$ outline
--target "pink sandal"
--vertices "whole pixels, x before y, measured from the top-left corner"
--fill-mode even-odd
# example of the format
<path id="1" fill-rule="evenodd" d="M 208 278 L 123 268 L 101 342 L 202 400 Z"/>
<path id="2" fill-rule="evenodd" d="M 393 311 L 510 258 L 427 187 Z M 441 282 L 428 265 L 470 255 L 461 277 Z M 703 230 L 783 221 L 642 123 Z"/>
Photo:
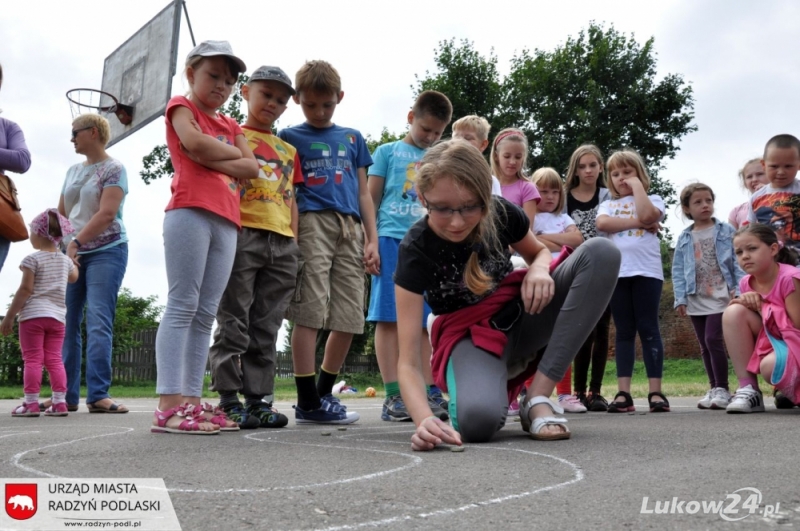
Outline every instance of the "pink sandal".
<path id="1" fill-rule="evenodd" d="M 196 408 L 200 408 L 202 413 L 209 413 L 203 417 L 208 421 L 220 427 L 220 431 L 239 431 L 240 429 L 239 425 L 227 417 L 226 412 L 222 409 L 209 403 L 205 403 L 198 406 L 193 406 Z M 228 425 L 229 421 L 234 422 L 233 426 Z"/>
<path id="2" fill-rule="evenodd" d="M 173 433 L 188 434 L 207 435 L 218 434 L 219 430 L 208 431 L 204 430 L 200 430 L 200 423 L 207 422 L 201 410 L 187 404 L 178 406 L 174 407 L 166 411 L 161 411 L 157 409 L 154 413 L 154 418 L 157 422 L 157 426 L 151 426 L 151 432 L 156 433 Z M 177 428 L 166 427 L 167 422 L 172 416 L 176 416 L 186 419 L 181 422 Z"/>

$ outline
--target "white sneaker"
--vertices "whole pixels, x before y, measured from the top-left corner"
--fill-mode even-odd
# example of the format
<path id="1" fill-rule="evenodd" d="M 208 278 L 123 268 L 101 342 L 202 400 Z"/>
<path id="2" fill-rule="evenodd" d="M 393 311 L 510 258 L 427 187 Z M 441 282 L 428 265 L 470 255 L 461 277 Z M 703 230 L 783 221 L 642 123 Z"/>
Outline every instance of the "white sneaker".
<path id="1" fill-rule="evenodd" d="M 558 399 L 558 403 L 560 407 L 564 409 L 565 412 L 572 413 L 585 413 L 587 409 L 580 401 L 578 398 L 573 395 L 560 395 Z"/>
<path id="2" fill-rule="evenodd" d="M 726 413 L 742 413 L 765 412 L 762 393 L 754 389 L 749 383 L 747 386 L 738 389 L 726 408 Z"/>
<path id="3" fill-rule="evenodd" d="M 697 402 L 697 407 L 700 409 L 710 409 L 712 406 L 712 401 L 715 395 L 716 388 L 712 389 L 709 389 L 704 396 L 704 397 Z"/>
<path id="4" fill-rule="evenodd" d="M 730 404 L 732 397 L 728 390 L 720 387 L 713 390 L 713 396 L 711 400 L 711 409 L 726 409 L 729 404 Z"/>

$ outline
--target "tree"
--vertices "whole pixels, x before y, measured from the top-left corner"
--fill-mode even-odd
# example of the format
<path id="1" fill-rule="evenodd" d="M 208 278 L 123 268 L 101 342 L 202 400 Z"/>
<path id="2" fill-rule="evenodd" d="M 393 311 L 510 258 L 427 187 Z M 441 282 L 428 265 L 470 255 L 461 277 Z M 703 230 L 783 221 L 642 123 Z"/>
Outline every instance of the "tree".
<path id="1" fill-rule="evenodd" d="M 370 153 L 374 153 L 378 146 L 388 143 L 402 140 L 406 136 L 405 132 L 397 134 L 389 132 L 387 128 L 384 126 L 378 139 L 373 139 L 370 134 L 365 135 L 365 141 Z"/>
<path id="2" fill-rule="evenodd" d="M 497 67 L 497 59 L 492 48 L 488 59 L 479 54 L 474 48 L 473 43 L 465 39 L 458 46 L 454 39 L 439 42 L 439 48 L 435 52 L 434 60 L 439 70 L 433 75 L 426 71 L 424 79 L 416 75 L 417 87 L 413 97 L 426 90 L 435 90 L 447 95 L 453 106 L 453 119 L 473 114 L 486 117 L 495 132 L 504 127 L 498 120 L 502 104 L 502 88 Z M 452 130 L 449 123 L 442 137 L 450 137 Z"/>
<path id="3" fill-rule="evenodd" d="M 153 295 L 144 298 L 134 296 L 128 288 L 122 288 L 118 295 L 115 317 L 112 347 L 112 363 L 121 354 L 132 348 L 140 346 L 140 342 L 134 336 L 141 331 L 157 328 L 164 307 L 157 305 L 157 297 Z M 17 328 L 15 323 L 15 333 L 11 335 L 0 338 L 0 381 L 7 383 L 18 383 L 22 376 L 22 361 Z M 81 331 L 84 350 L 86 346 L 86 332 L 84 319 Z M 85 375 L 85 356 L 82 356 L 82 375 Z"/>
<path id="4" fill-rule="evenodd" d="M 454 97 L 454 120 L 468 113 L 482 114 L 489 120 L 495 133 L 502 127 L 516 126 L 525 131 L 530 145 L 529 165 L 533 168 L 548 166 L 564 171 L 573 150 L 582 143 L 593 142 L 605 153 L 627 146 L 637 150 L 644 158 L 652 177 L 651 193 L 660 194 L 669 206 L 676 203 L 673 185 L 657 177 L 665 159 L 674 158 L 681 138 L 698 128 L 692 124 L 694 102 L 692 89 L 679 74 L 669 74 L 656 80 L 656 57 L 653 37 L 641 45 L 631 37 L 592 22 L 589 27 L 551 52 L 539 50 L 524 50 L 512 58 L 509 75 L 500 82 L 496 70 L 496 58 L 492 52 L 488 59 L 479 55 L 468 40 L 455 49 L 453 40 L 442 42 L 435 56 L 439 71 L 419 81 L 419 90 L 434 88 Z M 475 76 L 484 76 L 479 82 Z"/>
<path id="5" fill-rule="evenodd" d="M 166 176 L 173 176 L 174 170 L 166 143 L 154 147 L 149 154 L 143 157 L 143 169 L 140 173 L 140 176 L 145 183 L 149 185 L 154 180 Z M 241 88 L 250 78 L 244 74 L 240 74 L 231 97 L 220 112 L 234 119 L 241 125 L 245 121 L 246 116 L 241 110 L 241 106 L 243 99 L 241 93 Z"/>

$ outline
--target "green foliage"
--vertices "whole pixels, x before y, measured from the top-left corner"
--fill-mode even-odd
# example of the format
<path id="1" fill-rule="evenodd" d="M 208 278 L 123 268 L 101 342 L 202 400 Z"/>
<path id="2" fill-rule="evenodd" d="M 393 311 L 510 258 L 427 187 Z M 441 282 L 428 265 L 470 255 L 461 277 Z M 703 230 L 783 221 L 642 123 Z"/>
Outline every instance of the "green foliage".
<path id="1" fill-rule="evenodd" d="M 145 183 L 149 185 L 154 180 L 167 176 L 171 176 L 175 173 L 166 143 L 154 147 L 152 151 L 142 159 L 143 169 L 140 173 L 140 176 Z M 235 87 L 230 98 L 224 107 L 219 112 L 235 119 L 240 124 L 244 123 L 246 116 L 241 110 L 241 106 L 243 99 L 241 92 L 241 87 L 248 82 L 249 77 L 244 74 L 240 74 Z"/>
<path id="2" fill-rule="evenodd" d="M 134 339 L 134 335 L 140 331 L 157 328 L 164 307 L 157 305 L 157 296 L 153 295 L 144 298 L 134 296 L 128 288 L 122 288 L 118 295 L 115 319 L 112 352 L 112 359 L 132 348 L 140 346 L 140 342 Z M 83 333 L 85 339 L 85 321 Z"/>
<path id="3" fill-rule="evenodd" d="M 134 296 L 128 288 L 122 288 L 118 295 L 113 335 L 112 350 L 112 362 L 121 354 L 141 344 L 134 337 L 138 332 L 158 327 L 163 307 L 156 304 L 158 298 L 154 295 L 144 298 Z M 22 381 L 22 365 L 21 350 L 18 339 L 18 325 L 15 324 L 14 334 L 8 336 L 0 337 L 0 382 L 16 384 Z M 85 350 L 86 342 L 86 329 L 84 320 L 81 329 L 82 342 Z M 85 375 L 85 356 L 82 356 L 82 374 Z"/>
<path id="4" fill-rule="evenodd" d="M 365 325 L 363 334 L 354 335 L 348 354 L 349 355 L 374 355 L 374 337 L 375 323 L 367 322 Z M 317 335 L 315 354 L 315 367 L 321 366 L 324 354 L 325 345 L 330 332 L 329 330 L 320 330 Z M 283 351 L 287 356 L 292 354 L 291 338 L 294 327 L 294 322 L 289 321 L 286 327 L 287 333 Z"/>
<path id="5" fill-rule="evenodd" d="M 670 281 L 672 272 L 672 258 L 675 250 L 671 248 L 671 240 L 664 237 L 659 240 L 662 266 L 662 270 L 666 281 Z"/>
<path id="6" fill-rule="evenodd" d="M 692 88 L 677 74 L 668 74 L 656 80 L 656 56 L 652 37 L 641 46 L 633 37 L 592 22 L 588 28 L 551 51 L 524 49 L 512 58 L 509 75 L 501 81 L 496 68 L 497 59 L 492 51 L 487 59 L 475 51 L 471 42 L 463 41 L 458 47 L 453 40 L 441 42 L 435 55 L 438 71 L 418 81 L 418 91 L 436 88 L 449 96 L 454 105 L 454 120 L 466 114 L 478 114 L 488 118 L 494 133 L 505 127 L 519 127 L 525 131 L 530 145 L 529 165 L 533 168 L 550 166 L 564 172 L 572 152 L 581 143 L 593 142 L 605 153 L 627 146 L 637 150 L 646 162 L 652 178 L 651 193 L 661 195 L 669 206 L 676 203 L 674 186 L 658 177 L 664 161 L 673 158 L 679 149 L 677 141 L 698 128 L 692 123 L 694 101 Z"/>
<path id="7" fill-rule="evenodd" d="M 497 59 L 492 48 L 487 59 L 474 49 L 474 44 L 464 38 L 458 45 L 454 39 L 440 41 L 438 50 L 433 53 L 438 70 L 434 75 L 426 71 L 424 79 L 416 76 L 417 82 L 414 97 L 426 90 L 435 90 L 447 95 L 453 106 L 453 121 L 461 117 L 473 114 L 486 117 L 495 132 L 504 127 L 503 122 L 497 119 L 502 108 L 503 90 L 497 68 Z M 447 138 L 453 132 L 449 123 L 442 137 Z"/>
<path id="8" fill-rule="evenodd" d="M 384 127 L 379 138 L 374 140 L 368 133 L 364 138 L 370 153 L 374 153 L 378 146 L 388 143 L 402 140 L 406 136 L 405 132 L 397 134 L 389 132 L 387 128 Z"/>

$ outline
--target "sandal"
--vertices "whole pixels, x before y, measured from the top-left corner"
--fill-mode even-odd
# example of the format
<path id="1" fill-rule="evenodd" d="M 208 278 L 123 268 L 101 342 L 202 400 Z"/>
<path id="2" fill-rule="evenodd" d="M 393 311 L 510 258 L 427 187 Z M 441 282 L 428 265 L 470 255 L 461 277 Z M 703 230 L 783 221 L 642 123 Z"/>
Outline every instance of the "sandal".
<path id="1" fill-rule="evenodd" d="M 228 418 L 226 413 L 224 410 L 209 403 L 205 403 L 198 406 L 192 406 L 198 408 L 203 416 L 207 421 L 219 426 L 220 431 L 239 431 L 240 429 L 239 424 Z M 233 425 L 228 425 L 229 421 L 233 423 Z"/>
<path id="2" fill-rule="evenodd" d="M 51 407 L 52 403 L 52 399 L 49 399 L 39 403 L 40 410 L 44 411 Z M 79 404 L 67 404 L 67 412 L 77 412 L 79 408 Z"/>
<path id="3" fill-rule="evenodd" d="M 97 404 L 100 401 L 92 403 L 86 402 L 86 405 L 90 413 L 106 413 L 119 414 L 128 413 L 129 411 L 125 405 L 116 403 L 112 401 L 111 406 L 102 406 Z"/>
<path id="4" fill-rule="evenodd" d="M 207 422 L 202 411 L 187 404 L 174 407 L 166 411 L 161 411 L 157 409 L 154 413 L 154 419 L 157 425 L 151 425 L 151 432 L 156 433 L 175 433 L 184 434 L 207 435 L 218 434 L 220 430 L 200 430 L 200 423 Z M 185 419 L 176 427 L 167 427 L 167 421 L 175 415 Z"/>
<path id="5" fill-rule="evenodd" d="M 571 438 L 571 433 L 566 425 L 567 419 L 553 416 L 537 417 L 531 422 L 529 415 L 530 410 L 538 404 L 547 404 L 553 412 L 563 416 L 564 410 L 545 396 L 537 396 L 522 404 L 520 411 L 520 421 L 524 431 L 528 432 L 533 440 L 561 440 Z M 541 433 L 542 429 L 547 426 L 559 426 L 563 428 L 562 432 L 545 434 Z"/>
<path id="6" fill-rule="evenodd" d="M 648 394 L 648 401 L 651 413 L 662 412 L 670 412 L 670 405 L 665 395 L 660 392 L 652 392 Z M 659 396 L 662 400 L 657 401 L 653 401 L 652 397 Z"/>
<path id="7" fill-rule="evenodd" d="M 623 391 L 619 391 L 615 396 L 614 401 L 608 404 L 608 413 L 613 413 L 634 412 L 635 408 L 632 397 L 628 392 Z M 626 400 L 623 402 L 617 401 L 618 397 L 622 397 Z"/>

